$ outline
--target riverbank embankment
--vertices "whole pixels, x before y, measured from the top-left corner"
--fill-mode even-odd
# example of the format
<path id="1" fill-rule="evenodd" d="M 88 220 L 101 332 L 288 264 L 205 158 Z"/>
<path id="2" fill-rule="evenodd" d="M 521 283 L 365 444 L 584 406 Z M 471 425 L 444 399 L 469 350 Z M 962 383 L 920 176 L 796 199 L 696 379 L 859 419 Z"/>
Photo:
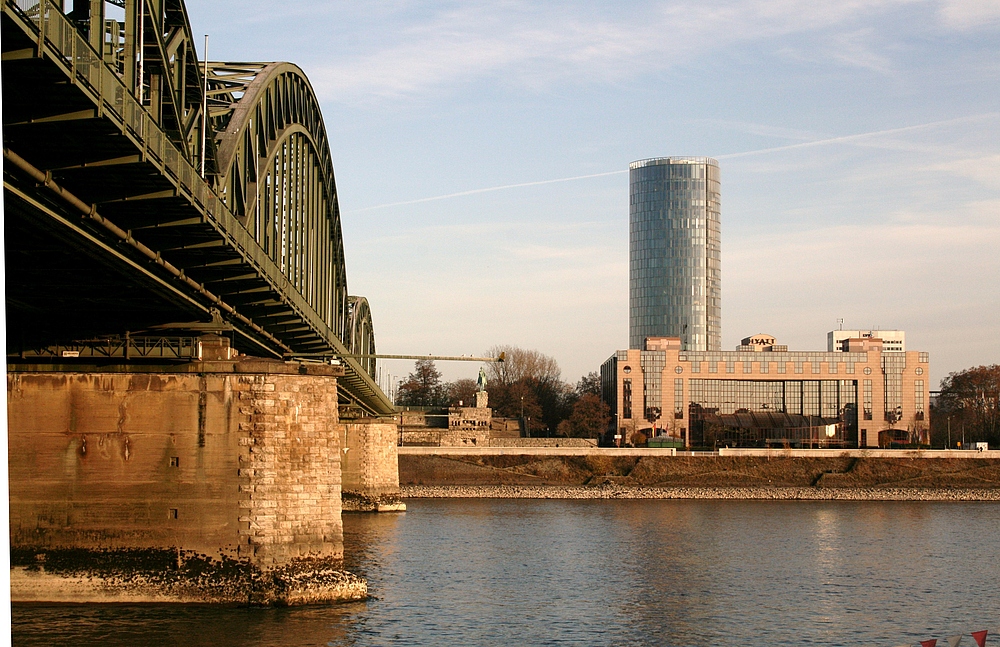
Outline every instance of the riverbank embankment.
<path id="1" fill-rule="evenodd" d="M 567 492 L 558 498 L 623 498 L 625 492 L 633 489 L 640 498 L 907 498 L 925 498 L 933 490 L 945 491 L 938 498 L 1000 499 L 1000 458 L 923 458 L 913 454 L 892 458 L 857 456 L 732 455 L 680 456 L 642 454 L 619 455 L 596 452 L 580 455 L 537 454 L 410 454 L 400 450 L 399 471 L 403 497 L 430 496 L 464 496 L 460 494 L 441 494 L 462 486 L 467 496 L 535 496 L 529 488 L 561 488 Z"/>

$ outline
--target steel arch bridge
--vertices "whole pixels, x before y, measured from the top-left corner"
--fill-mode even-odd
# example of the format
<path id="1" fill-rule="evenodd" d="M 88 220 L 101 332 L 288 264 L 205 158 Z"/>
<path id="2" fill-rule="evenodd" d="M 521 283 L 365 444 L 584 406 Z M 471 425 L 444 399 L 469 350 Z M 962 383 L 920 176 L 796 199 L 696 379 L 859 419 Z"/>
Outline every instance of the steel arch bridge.
<path id="1" fill-rule="evenodd" d="M 231 330 L 236 348 L 250 354 L 278 357 L 328 358 L 345 366 L 341 397 L 345 414 L 391 414 L 392 406 L 375 381 L 375 339 L 368 301 L 348 293 L 339 207 L 331 153 L 319 104 L 304 72 L 290 63 L 199 63 L 183 0 L 72 0 L 71 12 L 49 0 L 3 0 L 2 26 L 5 226 L 7 271 L 8 355 L 80 340 L 133 334 L 189 321 L 218 323 Z"/>

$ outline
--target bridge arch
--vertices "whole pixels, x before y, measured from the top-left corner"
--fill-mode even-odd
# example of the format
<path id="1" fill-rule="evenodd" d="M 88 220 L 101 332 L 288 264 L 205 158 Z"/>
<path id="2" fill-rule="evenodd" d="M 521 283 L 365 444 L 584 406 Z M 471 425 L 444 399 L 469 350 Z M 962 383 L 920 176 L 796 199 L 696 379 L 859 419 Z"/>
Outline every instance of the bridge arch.
<path id="1" fill-rule="evenodd" d="M 346 342 L 350 332 L 348 325 L 348 297 L 341 225 L 331 152 L 319 104 L 304 72 L 292 63 L 209 63 L 209 113 L 216 136 L 217 163 L 216 190 L 222 199 L 289 281 L 298 290 L 339 338 Z"/>
<path id="2" fill-rule="evenodd" d="M 371 311 L 366 297 L 350 296 L 348 300 L 348 336 L 345 343 L 350 353 L 357 355 L 375 355 L 375 339 Z M 358 362 L 369 375 L 375 375 L 376 361 L 375 357 L 358 357 Z"/>

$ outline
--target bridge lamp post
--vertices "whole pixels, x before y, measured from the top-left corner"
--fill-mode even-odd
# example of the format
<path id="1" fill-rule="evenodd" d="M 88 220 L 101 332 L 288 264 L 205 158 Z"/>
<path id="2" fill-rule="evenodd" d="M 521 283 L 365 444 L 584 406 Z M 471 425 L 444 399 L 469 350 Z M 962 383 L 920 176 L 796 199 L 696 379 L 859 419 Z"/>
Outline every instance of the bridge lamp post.
<path id="1" fill-rule="evenodd" d="M 523 405 L 524 401 L 524 397 L 520 396 L 521 407 L 520 412 L 521 426 L 526 428 L 524 414 L 524 409 Z M 526 437 L 531 435 L 526 433 Z"/>

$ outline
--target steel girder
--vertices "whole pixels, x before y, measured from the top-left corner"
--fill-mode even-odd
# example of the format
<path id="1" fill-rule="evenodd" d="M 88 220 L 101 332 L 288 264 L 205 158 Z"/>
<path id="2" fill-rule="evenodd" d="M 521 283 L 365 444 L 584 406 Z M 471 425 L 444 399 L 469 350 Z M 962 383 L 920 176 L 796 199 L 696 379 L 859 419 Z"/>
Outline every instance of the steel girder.
<path id="1" fill-rule="evenodd" d="M 219 195 L 268 255 L 342 340 L 346 338 L 347 285 L 340 218 L 330 149 L 319 105 L 307 78 L 298 67 L 288 63 L 209 63 L 210 113 L 217 135 L 219 174 Z"/>
<path id="2" fill-rule="evenodd" d="M 15 299 L 8 298 L 8 316 L 18 330 L 11 336 L 33 343 L 63 343 L 74 330 L 87 335 L 113 334 L 186 318 L 208 319 L 215 308 L 237 329 L 236 345 L 253 354 L 342 356 L 347 374 L 341 381 L 345 406 L 369 414 L 389 414 L 393 408 L 371 377 L 375 368 L 350 357 L 346 276 L 332 165 L 319 108 L 302 72 L 289 64 L 262 65 L 246 86 L 255 92 L 226 93 L 212 80 L 208 130 L 225 125 L 225 130 L 207 142 L 209 181 L 196 172 L 198 147 L 191 144 L 193 120 L 181 124 L 153 106 L 152 85 L 191 97 L 190 74 L 198 75 L 191 46 L 180 60 L 176 52 L 191 35 L 181 1 L 126 3 L 149 20 L 165 21 L 173 10 L 173 30 L 144 36 L 144 50 L 172 51 L 184 78 L 175 85 L 150 81 L 153 62 L 130 81 L 115 57 L 91 48 L 86 32 L 49 2 L 3 0 L 4 197 L 7 208 L 8 295 L 16 282 Z M 279 217 L 261 206 L 269 203 L 283 206 Z M 252 198 L 238 208 L 237 190 Z M 254 118 L 271 110 L 269 124 Z M 134 86 L 144 87 L 141 103 Z M 85 270 L 87 277 L 68 274 Z"/>

